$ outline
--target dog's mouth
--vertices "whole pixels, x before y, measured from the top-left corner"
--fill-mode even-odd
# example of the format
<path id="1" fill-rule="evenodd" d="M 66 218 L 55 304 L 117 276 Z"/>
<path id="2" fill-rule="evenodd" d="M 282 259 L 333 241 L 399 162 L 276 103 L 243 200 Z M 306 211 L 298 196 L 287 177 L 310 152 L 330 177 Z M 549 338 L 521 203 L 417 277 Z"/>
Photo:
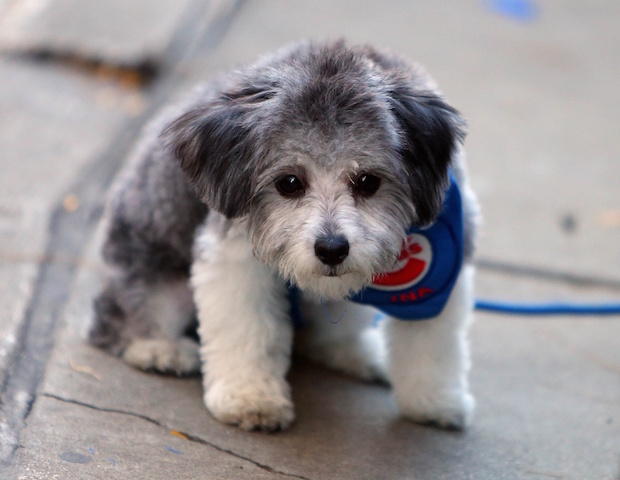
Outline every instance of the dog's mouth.
<path id="1" fill-rule="evenodd" d="M 319 277 L 336 278 L 341 278 L 349 276 L 351 274 L 356 274 L 357 272 L 353 269 L 344 267 L 340 265 L 339 266 L 327 267 L 319 270 L 317 273 Z"/>
<path id="2" fill-rule="evenodd" d="M 293 277 L 292 282 L 302 291 L 310 295 L 314 294 L 317 299 L 332 300 L 347 298 L 361 290 L 368 284 L 370 279 L 366 276 L 354 270 L 340 266 L 341 267 L 334 267 L 317 269 L 309 275 Z"/>
<path id="3" fill-rule="evenodd" d="M 346 274 L 351 272 L 349 270 L 341 267 L 328 267 L 324 269 L 323 269 L 319 272 L 319 276 L 326 277 L 333 277 L 331 278 L 341 277 Z"/>

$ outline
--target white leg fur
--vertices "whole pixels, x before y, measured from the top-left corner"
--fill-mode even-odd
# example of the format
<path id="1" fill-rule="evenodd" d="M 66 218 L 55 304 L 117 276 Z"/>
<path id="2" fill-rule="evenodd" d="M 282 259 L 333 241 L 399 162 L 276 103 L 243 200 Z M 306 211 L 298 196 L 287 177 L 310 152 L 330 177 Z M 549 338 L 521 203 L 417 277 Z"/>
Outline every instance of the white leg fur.
<path id="1" fill-rule="evenodd" d="M 389 365 L 389 373 L 396 401 L 401 413 L 406 417 L 417 422 L 435 424 L 442 427 L 460 429 L 464 427 L 470 422 L 474 406 L 474 400 L 469 391 L 467 375 L 470 365 L 467 331 L 471 317 L 473 297 L 473 283 L 474 267 L 465 265 L 444 310 L 438 317 L 429 320 L 409 322 L 391 318 L 387 319 L 386 330 L 388 337 Z"/>
<path id="2" fill-rule="evenodd" d="M 149 291 L 144 304 L 142 314 L 149 318 L 155 327 L 151 338 L 136 338 L 128 346 L 123 353 L 123 360 L 135 368 L 184 375 L 199 372 L 200 364 L 197 342 L 183 337 L 184 331 L 193 318 L 194 310 L 191 291 L 187 281 L 161 283 Z"/>
<path id="3" fill-rule="evenodd" d="M 197 236 L 197 251 L 192 270 L 192 282 L 199 321 L 200 349 L 203 371 L 204 398 L 206 406 L 217 419 L 225 423 L 235 424 L 246 430 L 258 429 L 271 430 L 285 428 L 294 420 L 294 410 L 285 376 L 289 368 L 292 334 L 286 288 L 273 272 L 255 259 L 244 226 L 227 223 L 219 214 L 211 213 L 206 226 Z"/>
<path id="4" fill-rule="evenodd" d="M 381 327 L 374 325 L 377 312 L 371 308 L 345 301 L 320 303 L 303 299 L 301 309 L 306 323 L 297 334 L 295 346 L 298 353 L 317 363 L 367 381 L 380 381 L 387 382 L 385 344 Z"/>

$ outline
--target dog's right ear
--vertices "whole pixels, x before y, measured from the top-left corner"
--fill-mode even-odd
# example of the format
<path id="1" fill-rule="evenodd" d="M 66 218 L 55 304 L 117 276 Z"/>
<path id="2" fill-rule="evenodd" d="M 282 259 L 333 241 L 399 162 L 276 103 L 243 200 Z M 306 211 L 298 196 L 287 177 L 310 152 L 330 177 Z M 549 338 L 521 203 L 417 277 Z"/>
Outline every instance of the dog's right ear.
<path id="1" fill-rule="evenodd" d="M 263 123 L 264 115 L 262 104 L 273 96 L 272 92 L 266 88 L 245 87 L 221 93 L 214 97 L 196 105 L 165 128 L 161 137 L 166 147 L 172 151 L 202 200 L 211 208 L 230 218 L 242 216 L 248 212 L 253 191 L 253 178 L 263 153 L 261 146 L 259 126 Z"/>

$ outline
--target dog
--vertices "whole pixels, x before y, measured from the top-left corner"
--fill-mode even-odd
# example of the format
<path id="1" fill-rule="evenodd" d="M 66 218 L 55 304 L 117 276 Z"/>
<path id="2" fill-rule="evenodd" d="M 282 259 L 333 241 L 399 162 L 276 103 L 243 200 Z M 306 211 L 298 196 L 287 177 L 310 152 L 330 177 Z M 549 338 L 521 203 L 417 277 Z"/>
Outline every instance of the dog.
<path id="1" fill-rule="evenodd" d="M 168 109 L 146 129 L 135 154 L 112 188 L 105 216 L 106 232 L 102 255 L 111 272 L 94 304 L 95 318 L 88 337 L 91 343 L 118 356 L 136 368 L 184 375 L 202 370 L 205 406 L 217 420 L 246 429 L 269 431 L 288 428 L 295 416 L 287 377 L 295 334 L 295 351 L 327 366 L 365 380 L 390 382 L 399 413 L 415 422 L 462 430 L 470 421 L 475 403 L 468 386 L 469 356 L 467 333 L 473 308 L 473 256 L 478 207 L 467 177 L 463 145 L 465 121 L 447 102 L 424 70 L 388 52 L 338 41 L 294 44 L 200 86 L 186 99 Z M 436 238 L 427 234 L 437 228 L 443 229 Z M 385 318 L 377 323 L 377 308 Z"/>

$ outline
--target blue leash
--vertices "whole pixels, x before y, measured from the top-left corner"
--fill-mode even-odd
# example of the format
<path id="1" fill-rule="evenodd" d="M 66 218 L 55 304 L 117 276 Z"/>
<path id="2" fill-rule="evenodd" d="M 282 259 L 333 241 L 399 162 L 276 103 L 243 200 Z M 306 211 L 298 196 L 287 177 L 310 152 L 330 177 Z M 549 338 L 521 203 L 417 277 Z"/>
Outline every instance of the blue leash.
<path id="1" fill-rule="evenodd" d="M 505 314 L 518 315 L 620 315 L 620 303 L 558 303 L 554 302 L 550 303 L 516 303 L 478 299 L 474 306 L 478 310 Z"/>

